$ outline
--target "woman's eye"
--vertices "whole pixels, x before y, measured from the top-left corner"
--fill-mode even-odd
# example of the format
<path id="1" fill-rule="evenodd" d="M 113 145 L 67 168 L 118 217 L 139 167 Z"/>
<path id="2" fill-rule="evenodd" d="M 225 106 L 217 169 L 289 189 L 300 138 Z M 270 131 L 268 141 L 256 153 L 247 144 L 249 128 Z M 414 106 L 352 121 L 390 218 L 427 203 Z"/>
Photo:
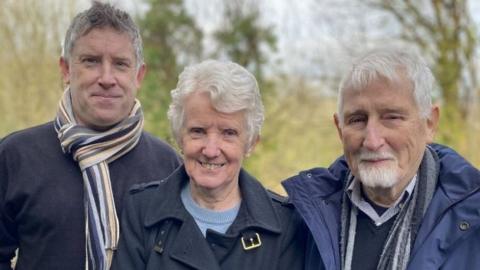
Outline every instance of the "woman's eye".
<path id="1" fill-rule="evenodd" d="M 203 134 L 204 132 L 205 131 L 201 128 L 191 128 L 190 131 L 191 134 Z"/>
<path id="2" fill-rule="evenodd" d="M 227 129 L 223 131 L 224 135 L 229 136 L 234 136 L 238 135 L 238 132 L 236 130 L 232 129 Z"/>

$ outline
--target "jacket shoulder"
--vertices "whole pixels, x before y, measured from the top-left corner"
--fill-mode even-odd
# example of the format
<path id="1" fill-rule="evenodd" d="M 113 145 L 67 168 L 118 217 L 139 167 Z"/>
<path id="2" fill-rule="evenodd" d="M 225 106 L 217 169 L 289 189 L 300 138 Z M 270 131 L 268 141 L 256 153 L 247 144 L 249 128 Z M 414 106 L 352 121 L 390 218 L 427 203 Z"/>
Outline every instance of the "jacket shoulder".
<path id="1" fill-rule="evenodd" d="M 56 133 L 52 122 L 48 122 L 41 125 L 36 126 L 13 132 L 2 138 L 0 138 L 0 145 L 4 146 L 11 145 L 15 145 L 18 143 L 26 144 L 27 143 L 31 143 L 42 140 L 46 137 L 52 137 L 56 139 Z"/>
<path id="2" fill-rule="evenodd" d="M 143 142 L 144 143 L 150 147 L 161 148 L 164 150 L 169 151 L 167 152 L 175 153 L 175 151 L 172 146 L 171 147 L 168 143 L 161 139 L 157 137 L 146 131 L 142 131 L 142 137 L 141 139 Z"/>
<path id="3" fill-rule="evenodd" d="M 300 172 L 299 174 L 289 178 L 282 182 L 282 184 L 290 198 L 293 200 L 303 200 L 318 196 L 325 197 L 337 192 L 342 189 L 345 181 L 348 177 L 350 171 L 343 156 L 339 158 L 327 168 L 319 167 Z"/>

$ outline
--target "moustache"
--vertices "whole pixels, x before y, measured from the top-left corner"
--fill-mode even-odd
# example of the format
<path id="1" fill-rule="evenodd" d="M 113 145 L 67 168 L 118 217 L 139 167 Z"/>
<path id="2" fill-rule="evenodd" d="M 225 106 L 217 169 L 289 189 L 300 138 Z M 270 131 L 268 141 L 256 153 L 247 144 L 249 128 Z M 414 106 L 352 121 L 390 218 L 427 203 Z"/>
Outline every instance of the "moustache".
<path id="1" fill-rule="evenodd" d="M 385 151 L 381 152 L 377 152 L 365 150 L 361 150 L 361 151 L 358 155 L 358 159 L 361 161 L 366 161 L 385 160 L 395 160 L 395 156 L 394 155 L 390 153 Z"/>

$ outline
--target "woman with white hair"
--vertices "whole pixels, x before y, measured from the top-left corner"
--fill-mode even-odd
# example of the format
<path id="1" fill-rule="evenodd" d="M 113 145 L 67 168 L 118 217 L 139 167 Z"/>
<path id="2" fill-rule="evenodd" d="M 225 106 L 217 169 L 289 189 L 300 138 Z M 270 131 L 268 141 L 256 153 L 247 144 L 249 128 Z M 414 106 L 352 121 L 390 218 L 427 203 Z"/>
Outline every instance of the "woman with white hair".
<path id="1" fill-rule="evenodd" d="M 184 158 L 184 164 L 166 179 L 133 187 L 127 199 L 122 221 L 122 235 L 112 269 L 202 269 L 206 270 L 225 269 L 233 270 L 238 269 L 303 269 L 305 236 L 306 229 L 291 205 L 282 197 L 268 191 L 242 168 L 243 160 L 250 155 L 259 141 L 260 131 L 264 118 L 264 110 L 256 80 L 246 69 L 234 63 L 210 60 L 188 67 L 180 74 L 177 88 L 172 91 L 172 101 L 168 113 L 173 133 Z"/>

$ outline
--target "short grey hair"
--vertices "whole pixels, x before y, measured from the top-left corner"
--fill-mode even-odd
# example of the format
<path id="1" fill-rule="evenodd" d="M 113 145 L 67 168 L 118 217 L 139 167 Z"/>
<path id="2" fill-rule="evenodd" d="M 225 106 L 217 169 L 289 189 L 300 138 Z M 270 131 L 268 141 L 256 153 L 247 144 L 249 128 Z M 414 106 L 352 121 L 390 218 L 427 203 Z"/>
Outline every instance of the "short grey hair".
<path id="1" fill-rule="evenodd" d="M 62 55 L 65 60 L 69 62 L 75 43 L 79 38 L 87 34 L 92 30 L 101 28 L 110 27 L 122 33 L 126 33 L 130 36 L 135 53 L 136 66 L 137 70 L 144 63 L 143 54 L 143 48 L 142 39 L 138 28 L 129 14 L 107 3 L 102 3 L 94 1 L 90 8 L 76 15 L 72 21 L 66 33 L 62 48 Z"/>
<path id="2" fill-rule="evenodd" d="M 394 81 L 399 80 L 402 74 L 412 83 L 414 98 L 421 117 L 426 119 L 430 117 L 432 102 L 432 92 L 436 86 L 436 82 L 432 72 L 422 57 L 411 51 L 405 49 L 395 48 L 381 48 L 369 51 L 354 61 L 353 65 L 341 81 L 339 89 L 337 112 L 339 116 L 340 124 L 343 124 L 343 97 L 346 90 L 354 90 L 359 91 L 365 88 L 369 83 L 382 77 L 390 81 Z"/>
<path id="3" fill-rule="evenodd" d="M 212 60 L 207 60 L 203 62 L 186 67 L 179 76 L 179 80 L 176 88 L 171 91 L 172 100 L 168 112 L 168 116 L 173 134 L 179 146 L 181 138 L 181 130 L 184 126 L 185 117 L 184 112 L 185 101 L 188 96 L 195 92 L 201 91 L 208 93 L 213 107 L 218 111 L 224 113 L 233 113 L 241 111 L 245 111 L 248 139 L 248 147 L 252 146 L 254 141 L 260 133 L 264 118 L 264 108 L 256 79 L 253 75 L 240 65 L 232 62 Z"/>

